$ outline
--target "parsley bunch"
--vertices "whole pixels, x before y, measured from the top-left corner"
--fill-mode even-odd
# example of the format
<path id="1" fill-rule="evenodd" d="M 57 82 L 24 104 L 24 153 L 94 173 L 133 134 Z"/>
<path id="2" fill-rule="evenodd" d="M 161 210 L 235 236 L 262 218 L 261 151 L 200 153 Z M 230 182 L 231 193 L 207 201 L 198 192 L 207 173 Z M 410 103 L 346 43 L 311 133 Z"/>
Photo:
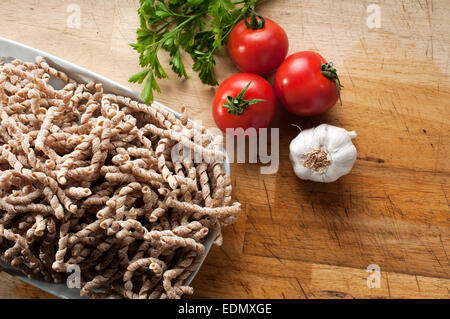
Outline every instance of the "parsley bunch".
<path id="1" fill-rule="evenodd" d="M 142 83 L 146 79 L 145 85 L 141 96 L 147 103 L 153 100 L 153 90 L 161 92 L 156 79 L 169 78 L 159 60 L 158 53 L 160 49 L 168 52 L 170 57 L 169 64 L 174 72 L 180 77 L 188 78 L 185 67 L 181 57 L 181 50 L 187 52 L 194 62 L 193 69 L 198 72 L 199 77 L 203 83 L 214 86 L 218 84 L 214 71 L 215 62 L 214 53 L 218 52 L 226 41 L 234 25 L 248 14 L 262 0 L 140 0 L 140 7 L 138 11 L 140 19 L 140 26 L 137 32 L 137 42 L 130 45 L 140 54 L 139 61 L 143 70 L 129 77 L 130 82 Z"/>

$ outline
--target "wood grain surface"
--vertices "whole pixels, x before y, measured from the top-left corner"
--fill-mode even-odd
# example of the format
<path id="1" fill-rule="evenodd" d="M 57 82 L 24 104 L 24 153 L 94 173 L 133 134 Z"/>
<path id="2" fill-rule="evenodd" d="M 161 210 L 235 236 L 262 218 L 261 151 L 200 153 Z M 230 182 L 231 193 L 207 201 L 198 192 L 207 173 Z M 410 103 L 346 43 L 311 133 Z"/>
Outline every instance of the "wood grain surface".
<path id="1" fill-rule="evenodd" d="M 267 0 L 259 8 L 260 13 L 278 22 L 288 32 L 291 53 L 302 50 L 316 50 L 337 66 L 343 86 L 343 106 L 337 106 L 324 115 L 312 118 L 293 117 L 279 107 L 273 127 L 280 127 L 280 166 L 277 174 L 260 175 L 260 164 L 231 164 L 234 197 L 244 205 L 238 223 L 225 229 L 223 247 L 213 247 L 193 284 L 195 298 L 450 298 L 450 77 L 450 2 L 446 0 L 395 1 Z M 139 70 L 137 54 L 127 45 L 135 40 L 138 1 L 36 0 L 2 0 L 0 4 L 0 36 L 21 42 L 63 58 L 137 90 L 142 87 L 126 82 L 129 76 Z M 329 185 L 298 180 L 295 176 L 288 158 L 288 145 L 298 132 L 292 122 L 306 129 L 324 122 L 358 132 L 355 142 L 359 156 L 351 174 Z M 189 81 L 180 81 L 175 75 L 160 84 L 163 93 L 156 96 L 157 100 L 177 110 L 188 104 L 190 116 L 210 127 L 215 126 L 210 109 L 215 89 L 203 85 L 191 70 Z M 46 298 L 51 296 L 0 273 L 0 298 Z M 217 60 L 217 75 L 220 82 L 237 71 L 223 49 Z M 79 29 L 68 28 L 67 5 L 77 3 L 81 9 L 81 25 Z M 381 287 L 369 289 L 366 283 L 369 273 L 365 270 L 371 263 L 381 267 Z M 380 7 L 381 28 L 371 29 L 367 26 L 367 7 L 374 3 Z"/>

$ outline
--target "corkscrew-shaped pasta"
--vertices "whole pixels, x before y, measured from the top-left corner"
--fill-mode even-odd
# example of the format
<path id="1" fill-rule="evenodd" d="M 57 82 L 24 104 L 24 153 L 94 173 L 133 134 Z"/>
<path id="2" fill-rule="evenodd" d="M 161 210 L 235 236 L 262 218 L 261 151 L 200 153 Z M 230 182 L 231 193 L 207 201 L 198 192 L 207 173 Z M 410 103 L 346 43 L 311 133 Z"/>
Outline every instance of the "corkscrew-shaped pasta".
<path id="1" fill-rule="evenodd" d="M 204 241 L 211 235 L 217 244 L 222 242 L 221 227 L 235 221 L 240 209 L 240 204 L 231 202 L 231 181 L 223 166 L 224 155 L 221 151 L 222 138 L 215 138 L 204 128 L 188 120 L 185 106 L 179 118 L 156 103 L 148 105 L 120 96 L 105 93 L 101 83 L 78 83 L 47 63 L 42 57 L 38 57 L 35 64 L 18 60 L 0 63 L 0 258 L 29 275 L 55 282 L 64 282 L 75 265 L 79 267 L 81 279 L 81 294 L 94 297 L 155 298 L 179 298 L 194 291 L 184 283 L 199 265 L 205 252 Z M 50 84 L 51 79 L 63 82 L 61 90 Z"/>

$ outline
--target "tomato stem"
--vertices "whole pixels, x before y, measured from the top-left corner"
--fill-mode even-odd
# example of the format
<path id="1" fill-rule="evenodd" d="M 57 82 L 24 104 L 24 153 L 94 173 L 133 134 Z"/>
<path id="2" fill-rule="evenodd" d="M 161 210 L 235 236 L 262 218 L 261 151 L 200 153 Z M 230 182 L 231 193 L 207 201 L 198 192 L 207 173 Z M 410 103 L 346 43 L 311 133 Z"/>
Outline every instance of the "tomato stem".
<path id="1" fill-rule="evenodd" d="M 262 102 L 263 102 L 267 101 L 262 99 L 256 99 L 246 100 L 245 101 L 244 96 L 250 86 L 252 82 L 251 80 L 236 97 L 231 96 L 227 96 L 226 100 L 227 102 L 223 104 L 223 107 L 227 109 L 229 114 L 232 114 L 241 115 L 248 106 L 254 104 Z"/>
<path id="2" fill-rule="evenodd" d="M 329 79 L 334 81 L 336 85 L 339 100 L 341 105 L 342 105 L 341 94 L 341 87 L 343 87 L 340 82 L 336 69 L 331 62 L 329 63 L 322 63 L 321 66 L 321 73 Z"/>
<path id="3" fill-rule="evenodd" d="M 247 27 L 248 28 L 254 30 L 263 29 L 265 25 L 265 20 L 261 15 L 257 15 L 253 6 L 251 9 L 250 20 L 250 24 L 247 20 L 247 17 L 245 17 L 244 21 Z"/>

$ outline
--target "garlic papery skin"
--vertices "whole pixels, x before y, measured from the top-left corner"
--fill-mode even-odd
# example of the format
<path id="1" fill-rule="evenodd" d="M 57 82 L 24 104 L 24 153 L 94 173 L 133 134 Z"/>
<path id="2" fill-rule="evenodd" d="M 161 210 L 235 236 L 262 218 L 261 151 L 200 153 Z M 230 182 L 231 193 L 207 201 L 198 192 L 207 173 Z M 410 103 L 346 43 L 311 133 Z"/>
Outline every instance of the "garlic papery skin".
<path id="1" fill-rule="evenodd" d="M 326 183 L 334 182 L 342 176 L 348 174 L 351 170 L 358 154 L 351 140 L 358 135 L 353 131 L 348 131 L 342 128 L 326 124 L 322 124 L 317 127 L 301 131 L 290 143 L 290 159 L 292 163 L 294 172 L 300 179 Z"/>

